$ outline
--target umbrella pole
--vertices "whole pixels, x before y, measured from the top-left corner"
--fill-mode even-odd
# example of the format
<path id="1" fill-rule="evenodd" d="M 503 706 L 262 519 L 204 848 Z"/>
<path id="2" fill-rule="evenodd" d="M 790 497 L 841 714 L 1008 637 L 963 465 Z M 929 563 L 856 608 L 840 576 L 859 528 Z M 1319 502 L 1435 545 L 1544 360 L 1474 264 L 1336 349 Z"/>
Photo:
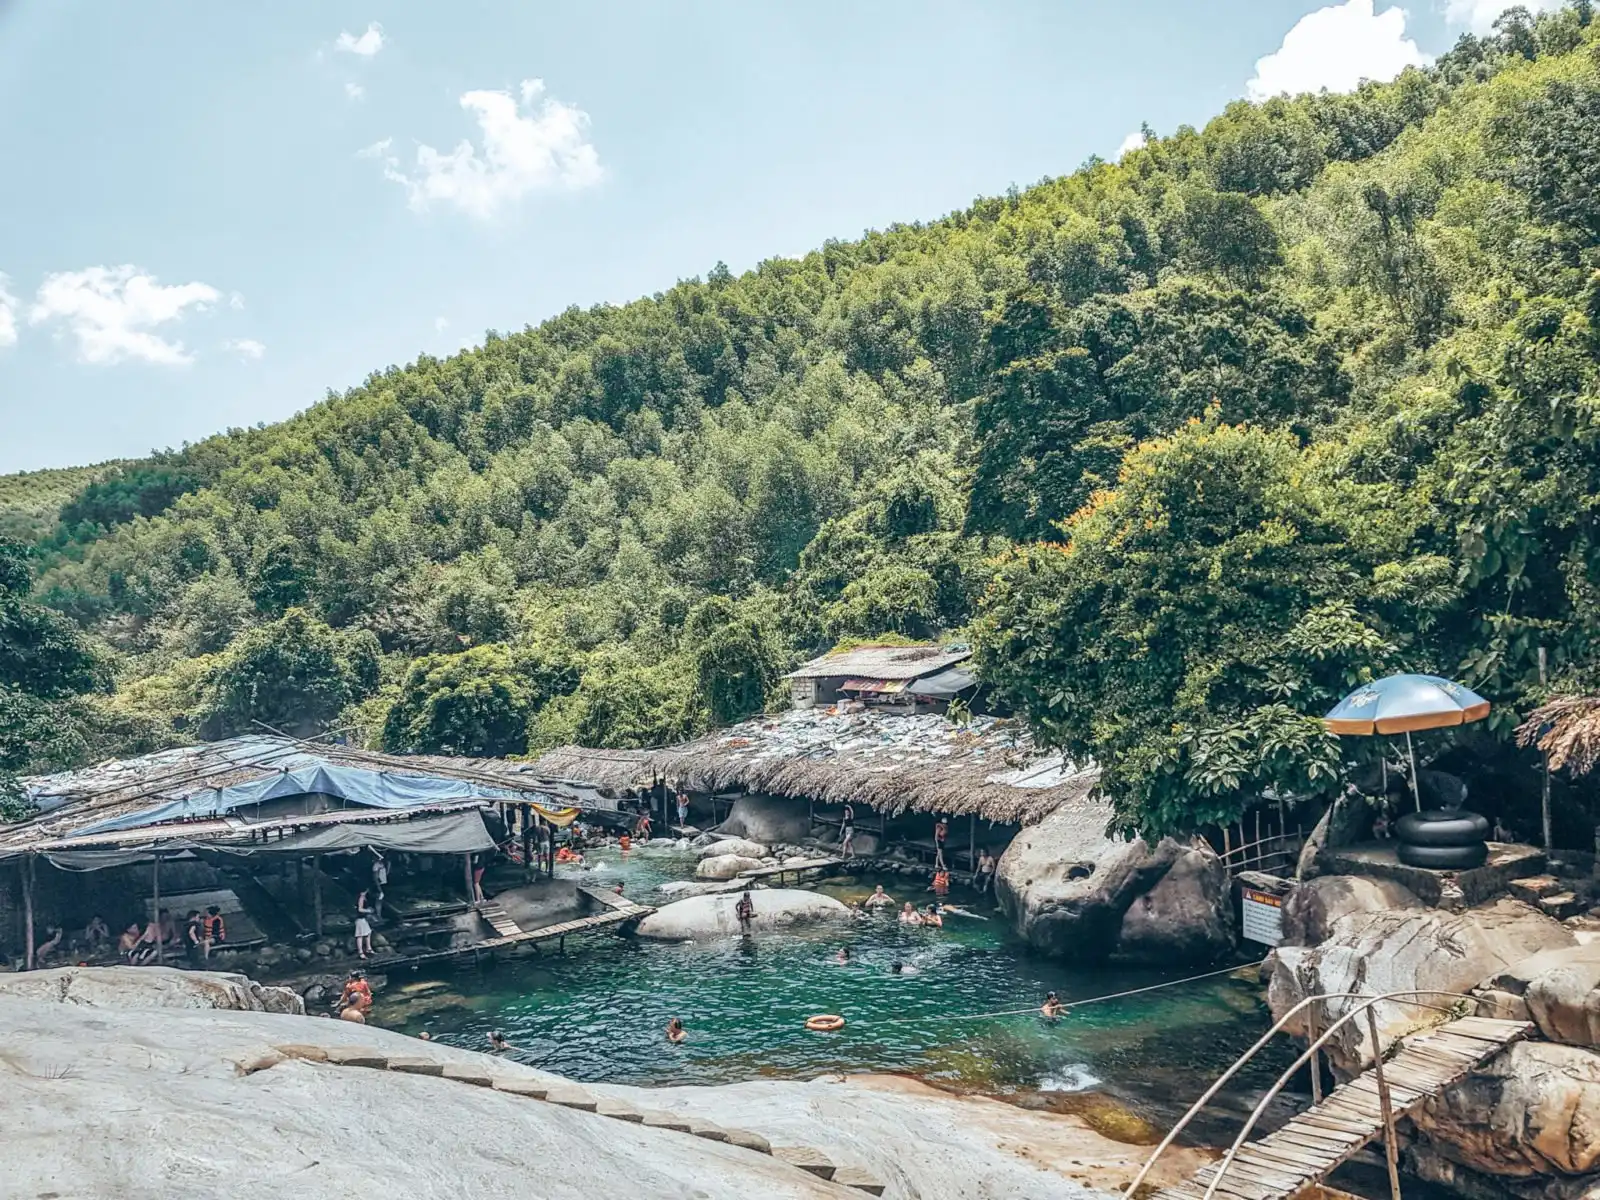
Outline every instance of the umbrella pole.
<path id="1" fill-rule="evenodd" d="M 1411 780 L 1415 806 L 1417 811 L 1421 812 L 1419 785 L 1416 762 L 1411 734 L 1409 729 L 1406 733 L 1406 737 L 1410 767 Z"/>

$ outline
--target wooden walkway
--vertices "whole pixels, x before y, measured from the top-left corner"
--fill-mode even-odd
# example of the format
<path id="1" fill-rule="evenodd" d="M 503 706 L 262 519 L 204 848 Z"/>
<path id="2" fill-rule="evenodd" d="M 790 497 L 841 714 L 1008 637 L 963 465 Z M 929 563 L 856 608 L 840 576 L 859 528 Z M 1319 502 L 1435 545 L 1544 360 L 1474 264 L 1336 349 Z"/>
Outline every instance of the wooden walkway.
<path id="1" fill-rule="evenodd" d="M 478 912 L 493 929 L 498 937 L 508 937 L 515 936 L 523 932 L 520 928 L 499 903 L 494 901 L 486 901 L 475 906 Z"/>
<path id="2" fill-rule="evenodd" d="M 556 940 L 564 944 L 566 936 L 583 934 L 636 921 L 654 912 L 654 908 L 636 904 L 622 896 L 589 888 L 578 890 L 605 906 L 602 912 L 529 930 L 520 930 L 460 947 L 374 960 L 372 967 L 388 969 L 405 966 L 409 967 L 467 957 L 478 957 L 481 953 L 516 945 Z M 516 927 L 507 916 L 506 923 Z"/>
<path id="3" fill-rule="evenodd" d="M 836 857 L 791 862 L 774 866 L 756 868 L 740 872 L 737 878 L 754 880 L 776 877 L 781 884 L 784 876 L 792 874 L 796 876 L 813 871 L 830 871 L 845 864 L 848 860 Z"/>
<path id="4" fill-rule="evenodd" d="M 1213 1194 L 1221 1200 L 1291 1200 L 1308 1190 L 1384 1132 L 1384 1121 L 1374 1072 L 1369 1070 L 1263 1139 L 1243 1145 Z M 1471 1017 L 1456 1020 L 1409 1040 L 1383 1067 L 1396 1120 L 1418 1108 L 1424 1101 L 1533 1031 L 1531 1023 Z M 1151 1200 L 1202 1200 L 1220 1165 L 1216 1163 L 1204 1167 L 1188 1180 L 1155 1193 Z"/>

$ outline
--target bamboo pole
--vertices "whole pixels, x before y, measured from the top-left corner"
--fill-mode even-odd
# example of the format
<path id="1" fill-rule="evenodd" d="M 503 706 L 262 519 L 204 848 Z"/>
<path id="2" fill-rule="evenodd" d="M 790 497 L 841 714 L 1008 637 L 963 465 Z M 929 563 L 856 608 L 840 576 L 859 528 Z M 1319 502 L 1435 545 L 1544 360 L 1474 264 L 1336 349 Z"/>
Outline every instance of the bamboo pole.
<path id="1" fill-rule="evenodd" d="M 160 917 L 161 910 L 159 868 L 160 860 L 159 851 L 153 855 L 152 866 L 152 913 L 157 933 L 156 944 L 156 959 L 158 966 L 164 962 L 164 927 Z"/>
<path id="2" fill-rule="evenodd" d="M 1261 823 L 1261 812 L 1258 806 L 1254 814 L 1255 838 L 1255 858 L 1257 869 L 1261 867 L 1263 861 Z"/>
<path id="3" fill-rule="evenodd" d="M 24 857 L 22 864 L 22 876 L 25 923 L 25 970 L 33 970 L 35 965 L 34 869 L 34 856 L 30 854 Z"/>
<path id="4" fill-rule="evenodd" d="M 317 937 L 321 937 L 323 930 L 323 907 L 322 878 L 320 864 L 322 855 L 313 855 L 312 860 L 312 877 L 314 920 L 314 932 Z"/>
<path id="5" fill-rule="evenodd" d="M 463 857 L 464 875 L 467 900 L 469 904 L 476 904 L 476 893 L 473 882 L 472 856 L 466 853 Z"/>
<path id="6" fill-rule="evenodd" d="M 1375 1078 L 1384 1124 L 1385 1155 L 1390 1185 L 1391 1200 L 1402 1200 L 1398 1170 L 1398 1151 L 1394 1112 L 1389 1089 L 1384 1070 L 1383 1058 L 1374 1005 L 1367 1008 L 1368 1027 L 1372 1042 L 1375 1068 Z"/>
<path id="7" fill-rule="evenodd" d="M 976 814 L 969 814 L 969 870 L 976 874 Z"/>

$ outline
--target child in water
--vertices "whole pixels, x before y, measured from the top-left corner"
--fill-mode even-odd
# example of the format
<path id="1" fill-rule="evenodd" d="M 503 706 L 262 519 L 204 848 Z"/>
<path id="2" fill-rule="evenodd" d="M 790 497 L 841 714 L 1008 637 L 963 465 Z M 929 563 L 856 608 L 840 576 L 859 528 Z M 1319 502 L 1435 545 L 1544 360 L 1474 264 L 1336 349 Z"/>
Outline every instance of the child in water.
<path id="1" fill-rule="evenodd" d="M 687 1033 L 679 1018 L 670 1018 L 666 1031 L 667 1040 L 673 1044 L 680 1044 L 686 1039 Z"/>

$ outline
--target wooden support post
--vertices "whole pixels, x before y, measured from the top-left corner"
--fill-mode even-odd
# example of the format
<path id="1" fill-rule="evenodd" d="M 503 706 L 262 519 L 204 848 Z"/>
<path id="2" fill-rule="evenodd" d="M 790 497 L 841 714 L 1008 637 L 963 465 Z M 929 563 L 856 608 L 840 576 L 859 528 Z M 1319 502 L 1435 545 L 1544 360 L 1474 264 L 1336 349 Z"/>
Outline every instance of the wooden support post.
<path id="1" fill-rule="evenodd" d="M 1311 1075 L 1311 1089 L 1314 1104 L 1321 1104 L 1323 1097 L 1322 1081 L 1320 1066 L 1320 1050 L 1313 1049 L 1310 1053 L 1309 1064 Z M 1308 1005 L 1306 1012 L 1306 1022 L 1308 1043 L 1314 1046 L 1320 1034 L 1316 1014 L 1316 1005 Z"/>
<path id="2" fill-rule="evenodd" d="M 466 897 L 469 904 L 476 904 L 476 892 L 473 883 L 472 855 L 466 854 L 463 858 Z"/>
<path id="3" fill-rule="evenodd" d="M 531 806 L 524 803 L 521 808 L 522 832 L 522 848 L 525 877 L 529 877 L 533 869 L 532 854 L 532 834 L 533 820 Z"/>
<path id="4" fill-rule="evenodd" d="M 321 855 L 314 855 L 312 859 L 312 879 L 314 922 L 314 931 L 316 936 L 321 937 L 323 930 L 323 896 L 322 892 Z"/>
<path id="5" fill-rule="evenodd" d="M 1222 828 L 1223 850 L 1223 856 L 1230 875 L 1233 871 L 1233 865 L 1231 861 L 1231 854 L 1232 852 L 1230 831 L 1228 826 L 1224 825 Z"/>
<path id="6" fill-rule="evenodd" d="M 25 970 L 33 970 L 35 965 L 35 944 L 34 886 L 35 878 L 34 856 L 30 853 L 24 857 L 22 864 L 22 877 L 24 908 L 25 938 Z"/>
<path id="7" fill-rule="evenodd" d="M 969 871 L 976 874 L 976 814 L 969 814 Z"/>
<path id="8" fill-rule="evenodd" d="M 159 851 L 153 855 L 152 872 L 152 888 L 153 892 L 152 911 L 157 933 L 156 944 L 156 959 L 158 966 L 164 962 L 164 938 L 165 930 L 160 918 L 161 907 L 159 869 L 160 860 Z"/>
<path id="9" fill-rule="evenodd" d="M 1402 1200 L 1398 1171 L 1398 1151 L 1394 1111 L 1384 1071 L 1383 1057 L 1374 1005 L 1368 1005 L 1367 1010 L 1368 1026 L 1374 1052 L 1375 1078 L 1384 1124 L 1385 1155 L 1390 1185 L 1391 1200 Z"/>
<path id="10" fill-rule="evenodd" d="M 1263 858 L 1261 823 L 1261 813 L 1259 807 L 1255 811 L 1254 817 L 1255 835 L 1255 847 L 1256 865 L 1258 870 L 1262 864 Z"/>

